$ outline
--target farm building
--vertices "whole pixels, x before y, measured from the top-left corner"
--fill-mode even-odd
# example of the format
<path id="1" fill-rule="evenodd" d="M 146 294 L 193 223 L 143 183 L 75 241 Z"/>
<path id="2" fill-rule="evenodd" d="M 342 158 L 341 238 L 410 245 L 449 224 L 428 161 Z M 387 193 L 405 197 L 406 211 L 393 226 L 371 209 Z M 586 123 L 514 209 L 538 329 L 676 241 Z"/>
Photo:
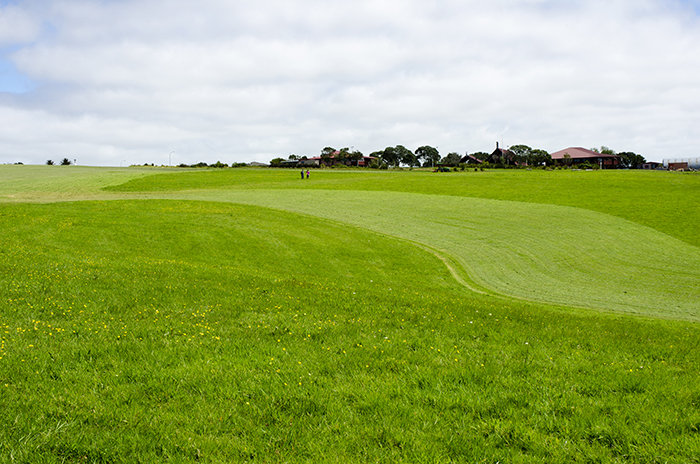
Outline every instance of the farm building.
<path id="1" fill-rule="evenodd" d="M 688 158 L 683 158 L 663 159 L 663 166 L 670 170 L 700 170 L 700 157 L 690 157 Z"/>
<path id="2" fill-rule="evenodd" d="M 569 164 L 574 165 L 586 162 L 597 165 L 602 169 L 609 169 L 618 168 L 620 164 L 619 158 L 617 155 L 605 154 L 600 153 L 580 147 L 571 147 L 555 152 L 550 155 L 554 163 L 559 164 Z"/>

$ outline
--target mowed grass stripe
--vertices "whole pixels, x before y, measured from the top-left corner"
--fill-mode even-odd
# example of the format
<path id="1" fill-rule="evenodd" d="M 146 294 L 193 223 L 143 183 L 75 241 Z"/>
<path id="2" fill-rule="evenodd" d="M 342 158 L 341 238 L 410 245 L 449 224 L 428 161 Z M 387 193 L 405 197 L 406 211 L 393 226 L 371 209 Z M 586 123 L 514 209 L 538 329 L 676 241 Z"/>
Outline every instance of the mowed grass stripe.
<path id="1" fill-rule="evenodd" d="M 501 294 L 543 302 L 658 316 L 698 320 L 699 315 L 700 249 L 649 228 L 616 217 L 577 208 L 492 200 L 390 192 L 270 190 L 258 191 L 199 192 L 187 196 L 191 198 L 226 200 L 287 210 L 335 220 L 428 245 L 445 251 L 464 267 L 477 284 Z"/>
<path id="2" fill-rule="evenodd" d="M 163 171 L 156 175 L 134 179 L 120 185 L 109 187 L 110 192 L 167 191 L 213 189 L 323 189 L 391 191 L 485 198 L 578 207 L 615 215 L 656 229 L 700 247 L 700 236 L 697 232 L 697 224 L 700 218 L 700 176 L 696 173 L 683 173 L 631 170 L 581 171 L 501 170 L 436 173 L 421 171 L 379 171 L 313 170 L 310 181 L 300 181 L 297 171 L 288 169 L 268 170 L 243 170 L 203 171 L 170 173 Z"/>

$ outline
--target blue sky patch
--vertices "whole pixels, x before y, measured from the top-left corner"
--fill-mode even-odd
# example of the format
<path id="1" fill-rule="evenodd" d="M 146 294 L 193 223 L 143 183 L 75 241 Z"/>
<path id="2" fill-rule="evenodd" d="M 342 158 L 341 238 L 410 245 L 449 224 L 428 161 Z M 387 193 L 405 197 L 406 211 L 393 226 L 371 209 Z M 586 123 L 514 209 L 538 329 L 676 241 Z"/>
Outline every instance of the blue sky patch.
<path id="1" fill-rule="evenodd" d="M 32 81 L 26 76 L 19 72 L 11 62 L 0 57 L 0 92 L 7 93 L 25 93 L 31 90 L 34 86 Z"/>

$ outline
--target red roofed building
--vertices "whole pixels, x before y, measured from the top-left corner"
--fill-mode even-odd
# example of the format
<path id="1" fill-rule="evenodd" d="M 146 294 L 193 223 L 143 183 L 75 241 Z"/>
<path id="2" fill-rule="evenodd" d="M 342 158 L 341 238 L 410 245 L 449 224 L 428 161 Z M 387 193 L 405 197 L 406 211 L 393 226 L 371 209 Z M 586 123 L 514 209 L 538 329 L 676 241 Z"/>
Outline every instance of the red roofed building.
<path id="1" fill-rule="evenodd" d="M 574 165 L 586 162 L 593 165 L 597 165 L 602 169 L 608 169 L 619 168 L 620 160 L 617 155 L 607 154 L 600 153 L 580 147 L 571 147 L 569 148 L 552 153 L 550 155 L 554 163 L 559 164 L 569 164 Z"/>

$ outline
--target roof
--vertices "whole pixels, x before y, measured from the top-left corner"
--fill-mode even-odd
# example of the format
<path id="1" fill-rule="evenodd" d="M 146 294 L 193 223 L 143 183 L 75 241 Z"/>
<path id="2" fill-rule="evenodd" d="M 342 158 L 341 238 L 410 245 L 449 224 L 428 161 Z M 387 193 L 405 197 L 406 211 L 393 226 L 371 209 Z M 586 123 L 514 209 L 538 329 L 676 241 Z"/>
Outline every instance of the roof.
<path id="1" fill-rule="evenodd" d="M 564 159 L 564 155 L 567 154 L 569 155 L 571 159 L 577 159 L 600 158 L 616 158 L 618 155 L 612 155 L 595 152 L 591 150 L 580 147 L 572 147 L 549 154 L 553 160 L 560 159 Z"/>

